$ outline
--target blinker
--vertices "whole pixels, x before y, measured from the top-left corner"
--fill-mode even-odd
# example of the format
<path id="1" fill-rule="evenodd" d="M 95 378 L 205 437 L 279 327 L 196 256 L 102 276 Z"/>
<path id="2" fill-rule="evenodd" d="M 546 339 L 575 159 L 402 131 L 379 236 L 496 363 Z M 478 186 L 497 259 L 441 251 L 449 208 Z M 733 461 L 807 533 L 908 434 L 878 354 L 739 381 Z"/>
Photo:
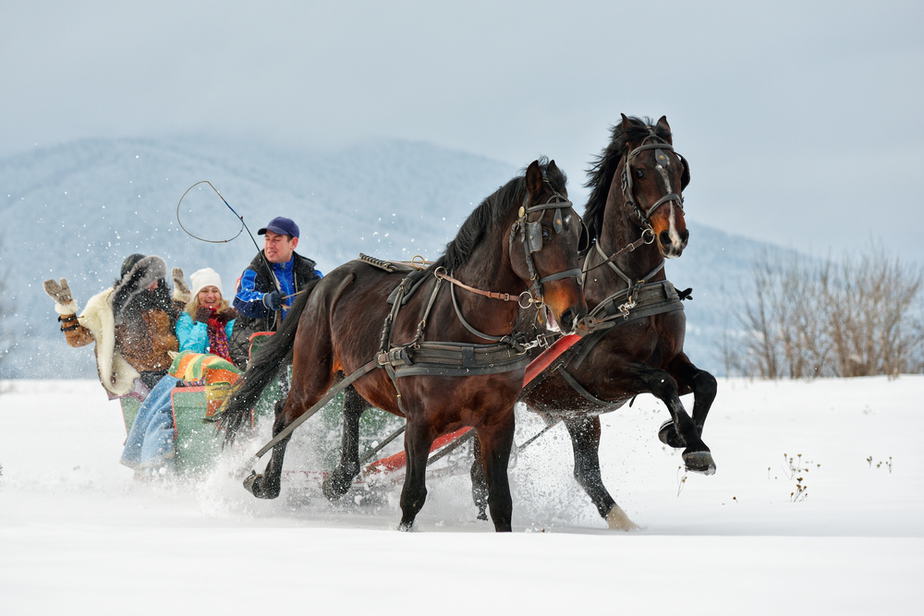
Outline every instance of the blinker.
<path id="1" fill-rule="evenodd" d="M 541 222 L 527 222 L 526 225 L 527 246 L 530 253 L 534 253 L 540 251 L 543 245 L 542 228 Z"/>
<path id="2" fill-rule="evenodd" d="M 553 221 L 553 228 L 556 233 L 559 234 L 563 231 L 563 218 L 561 208 L 557 208 L 554 210 Z"/>

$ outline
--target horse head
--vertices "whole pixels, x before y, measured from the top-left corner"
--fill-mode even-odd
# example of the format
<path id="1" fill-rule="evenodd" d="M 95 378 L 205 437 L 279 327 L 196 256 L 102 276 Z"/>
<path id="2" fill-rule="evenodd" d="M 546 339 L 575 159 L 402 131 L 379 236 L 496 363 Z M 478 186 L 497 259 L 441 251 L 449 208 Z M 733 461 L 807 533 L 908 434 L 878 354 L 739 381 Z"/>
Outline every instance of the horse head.
<path id="1" fill-rule="evenodd" d="M 571 331 L 579 319 L 586 314 L 587 308 L 580 282 L 581 271 L 577 260 L 583 227 L 579 215 L 574 211 L 565 187 L 566 177 L 553 161 L 546 163 L 536 160 L 529 165 L 525 174 L 525 195 L 509 234 L 509 256 L 513 272 L 529 286 L 529 303 L 546 304 L 555 319 L 565 331 Z"/>
<path id="2" fill-rule="evenodd" d="M 687 161 L 673 149 L 671 130 L 666 117 L 662 116 L 653 127 L 634 118 L 630 119 L 623 114 L 621 126 L 627 129 L 621 164 L 617 169 L 622 194 L 629 217 L 645 233 L 650 233 L 662 256 L 666 258 L 679 258 L 687 244 L 689 236 L 684 217 L 682 192 L 691 179 Z"/>

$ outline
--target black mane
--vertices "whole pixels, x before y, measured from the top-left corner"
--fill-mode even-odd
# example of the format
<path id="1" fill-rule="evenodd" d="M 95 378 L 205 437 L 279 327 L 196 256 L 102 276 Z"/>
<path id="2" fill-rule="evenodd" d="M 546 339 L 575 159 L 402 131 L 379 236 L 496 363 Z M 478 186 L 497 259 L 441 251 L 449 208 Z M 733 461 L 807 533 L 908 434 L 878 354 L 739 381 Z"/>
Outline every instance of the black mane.
<path id="1" fill-rule="evenodd" d="M 595 241 L 601 232 L 605 208 L 610 186 L 625 149 L 627 143 L 641 141 L 652 132 L 657 136 L 668 142 L 671 137 L 670 133 L 660 129 L 647 118 L 629 117 L 628 124 L 622 121 L 611 129 L 611 142 L 596 159 L 587 171 L 590 177 L 584 186 L 592 189 L 583 216 L 591 241 Z"/>
<path id="2" fill-rule="evenodd" d="M 509 214 L 512 208 L 518 208 L 523 204 L 526 194 L 525 169 L 520 175 L 510 180 L 491 195 L 484 199 L 462 224 L 455 238 L 447 244 L 444 254 L 432 264 L 431 269 L 442 266 L 451 272 L 467 262 L 476 246 L 481 242 L 487 230 L 503 221 Z M 553 190 L 565 195 L 566 175 L 559 170 L 550 174 L 548 168 L 549 163 L 547 158 L 543 157 L 539 161 L 543 177 Z"/>

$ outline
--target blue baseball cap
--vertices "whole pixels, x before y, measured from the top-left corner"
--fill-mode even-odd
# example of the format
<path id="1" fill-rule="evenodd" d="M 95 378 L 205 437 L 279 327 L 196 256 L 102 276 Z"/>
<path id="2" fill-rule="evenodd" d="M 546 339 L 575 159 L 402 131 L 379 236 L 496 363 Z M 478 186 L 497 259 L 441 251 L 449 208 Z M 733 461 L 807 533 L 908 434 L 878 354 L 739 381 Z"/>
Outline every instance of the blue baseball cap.
<path id="1" fill-rule="evenodd" d="M 258 230 L 258 235 L 263 235 L 268 231 L 270 231 L 282 235 L 287 235 L 293 238 L 299 238 L 299 228 L 293 220 L 283 217 L 275 217 L 265 227 Z"/>

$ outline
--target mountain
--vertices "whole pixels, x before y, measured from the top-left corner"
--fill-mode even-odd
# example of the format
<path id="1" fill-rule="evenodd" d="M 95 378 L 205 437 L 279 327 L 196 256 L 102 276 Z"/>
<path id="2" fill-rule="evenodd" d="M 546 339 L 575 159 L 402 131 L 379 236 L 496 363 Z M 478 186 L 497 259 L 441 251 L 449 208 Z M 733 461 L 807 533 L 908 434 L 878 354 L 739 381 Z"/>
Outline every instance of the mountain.
<path id="1" fill-rule="evenodd" d="M 169 267 L 182 266 L 187 274 L 209 265 L 221 273 L 227 292 L 256 251 L 246 232 L 226 243 L 205 243 L 184 234 L 176 215 L 191 233 L 213 240 L 228 240 L 240 231 L 240 222 L 211 190 L 201 185 L 189 192 L 178 209 L 178 199 L 192 183 L 209 178 L 254 232 L 274 215 L 290 215 L 303 229 L 299 252 L 316 259 L 323 272 L 364 252 L 386 258 L 436 257 L 467 215 L 480 201 L 519 171 L 510 164 L 425 143 L 389 140 L 368 141 L 329 151 L 292 151 L 259 144 L 187 137 L 170 139 L 83 140 L 0 158 L 0 245 L 0 272 L 3 276 L 2 327 L 15 343 L 0 367 L 2 378 L 90 377 L 95 374 L 91 352 L 67 348 L 59 332 L 51 301 L 42 291 L 42 280 L 66 276 L 79 304 L 114 281 L 123 257 L 134 252 L 162 255 Z M 752 262 L 768 250 L 778 250 L 689 221 L 692 240 L 684 256 L 667 264 L 668 275 L 679 288 L 694 287 L 695 301 L 687 303 L 688 317 L 687 354 L 705 368 L 721 373 L 719 348 L 724 330 L 732 324 Z M 572 197 L 582 210 L 583 196 L 579 176 L 572 170 Z"/>

